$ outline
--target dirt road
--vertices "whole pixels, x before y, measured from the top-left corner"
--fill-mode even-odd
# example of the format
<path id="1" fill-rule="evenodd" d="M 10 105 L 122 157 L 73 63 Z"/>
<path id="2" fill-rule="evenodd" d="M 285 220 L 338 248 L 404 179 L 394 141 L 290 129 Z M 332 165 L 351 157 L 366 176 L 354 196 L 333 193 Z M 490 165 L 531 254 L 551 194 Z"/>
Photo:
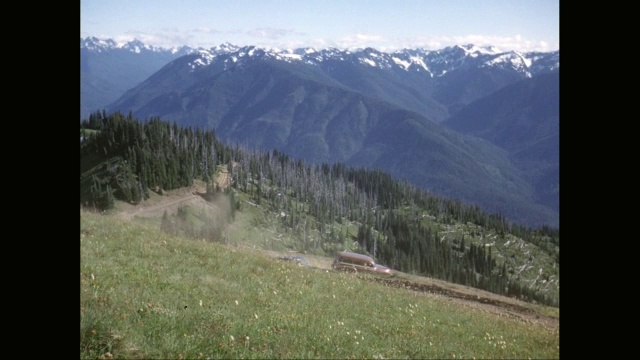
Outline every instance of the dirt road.
<path id="1" fill-rule="evenodd" d="M 137 205 L 125 204 L 123 203 L 118 205 L 118 216 L 128 220 L 138 217 L 152 218 L 153 217 L 162 217 L 165 211 L 171 214 L 175 214 L 180 206 L 210 207 L 216 206 L 204 200 L 203 196 L 206 190 L 203 184 L 197 184 L 188 188 L 175 190 L 167 192 L 162 196 L 151 192 L 151 198 L 144 201 Z"/>
<path id="2" fill-rule="evenodd" d="M 426 277 L 422 277 L 396 272 L 395 276 L 389 277 L 365 275 L 352 275 L 357 277 L 406 291 L 418 292 L 426 296 L 440 296 L 467 306 L 498 315 L 517 319 L 527 323 L 539 325 L 555 331 L 559 330 L 559 319 L 536 312 L 534 305 L 516 299 L 502 296 L 478 289 Z M 327 271 L 333 271 L 331 267 L 332 258 L 309 255 L 302 255 L 295 253 L 282 253 L 271 251 L 264 251 L 270 256 L 280 260 L 284 257 L 301 259 L 300 263 L 312 268 Z"/>

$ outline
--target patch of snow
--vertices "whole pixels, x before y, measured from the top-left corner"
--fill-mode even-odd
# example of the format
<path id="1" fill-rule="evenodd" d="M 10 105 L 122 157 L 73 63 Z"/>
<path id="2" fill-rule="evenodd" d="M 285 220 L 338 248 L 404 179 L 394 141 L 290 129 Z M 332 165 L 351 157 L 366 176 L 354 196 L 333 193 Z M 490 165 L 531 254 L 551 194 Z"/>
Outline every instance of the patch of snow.
<path id="1" fill-rule="evenodd" d="M 402 59 L 396 57 L 392 57 L 392 59 L 395 63 L 401 67 L 406 70 L 410 65 L 411 63 L 407 61 L 402 60 Z"/>
<path id="2" fill-rule="evenodd" d="M 361 63 L 369 65 L 373 67 L 376 67 L 377 65 L 375 62 L 370 59 L 366 58 L 362 58 L 364 59 L 360 59 L 360 61 Z"/>
<path id="3" fill-rule="evenodd" d="M 429 68 L 422 58 L 418 56 L 411 56 L 410 59 L 412 63 L 418 65 L 428 71 L 430 71 Z"/>

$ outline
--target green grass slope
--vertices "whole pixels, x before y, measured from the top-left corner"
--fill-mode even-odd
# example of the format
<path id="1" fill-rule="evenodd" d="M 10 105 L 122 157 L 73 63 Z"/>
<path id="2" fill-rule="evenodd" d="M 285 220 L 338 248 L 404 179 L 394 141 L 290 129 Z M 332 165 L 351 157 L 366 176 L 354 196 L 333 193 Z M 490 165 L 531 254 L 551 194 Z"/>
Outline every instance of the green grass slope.
<path id="1" fill-rule="evenodd" d="M 304 358 L 559 358 L 559 330 L 524 322 L 520 319 L 497 316 L 480 308 L 468 307 L 446 298 L 391 288 L 350 274 L 319 271 L 276 260 L 263 252 L 236 245 L 194 240 L 180 235 L 169 235 L 159 229 L 158 219 L 124 220 L 115 215 L 103 215 L 81 211 L 80 311 L 81 315 L 80 357 L 84 359 L 126 358 L 131 359 Z"/>

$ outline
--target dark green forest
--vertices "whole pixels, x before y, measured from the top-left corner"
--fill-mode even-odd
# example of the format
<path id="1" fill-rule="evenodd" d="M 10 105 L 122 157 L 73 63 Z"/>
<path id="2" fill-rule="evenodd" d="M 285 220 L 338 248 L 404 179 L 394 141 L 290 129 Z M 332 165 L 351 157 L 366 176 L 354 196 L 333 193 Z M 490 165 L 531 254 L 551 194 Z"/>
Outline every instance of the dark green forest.
<path id="1" fill-rule="evenodd" d="M 109 115 L 105 111 L 93 113 L 81 123 L 80 133 L 81 175 L 81 206 L 103 210 L 113 208 L 116 199 L 136 205 L 154 193 L 190 186 L 197 179 L 207 183 L 208 192 L 222 191 L 213 187 L 212 179 L 220 166 L 226 167 L 232 177 L 232 187 L 223 191 L 228 193 L 234 211 L 242 207 L 233 194 L 242 193 L 250 197 L 252 202 L 288 216 L 281 218 L 283 225 L 296 231 L 316 230 L 321 236 L 309 242 L 301 236 L 299 250 L 331 256 L 348 240 L 357 241 L 359 252 L 373 256 L 378 262 L 404 272 L 432 277 L 552 306 L 559 306 L 559 292 L 551 293 L 519 277 L 517 265 L 505 254 L 497 254 L 489 242 L 500 243 L 520 242 L 535 247 L 551 259 L 554 271 L 559 275 L 559 230 L 550 227 L 532 228 L 512 224 L 499 214 L 486 213 L 476 206 L 436 196 L 378 170 L 350 167 L 340 164 L 309 165 L 278 151 L 261 151 L 223 143 L 217 139 L 214 131 L 179 126 L 153 117 L 142 121 L 117 112 Z M 356 235 L 336 230 L 335 224 L 347 223 L 357 225 Z M 463 228 L 468 231 L 442 231 Z"/>

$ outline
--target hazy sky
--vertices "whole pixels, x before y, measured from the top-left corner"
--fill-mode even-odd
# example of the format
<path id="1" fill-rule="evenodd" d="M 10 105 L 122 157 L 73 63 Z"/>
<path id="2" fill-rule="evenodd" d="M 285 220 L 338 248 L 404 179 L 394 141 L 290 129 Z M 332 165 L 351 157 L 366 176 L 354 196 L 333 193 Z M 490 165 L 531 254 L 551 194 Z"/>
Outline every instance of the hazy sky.
<path id="1" fill-rule="evenodd" d="M 503 50 L 536 51 L 559 50 L 559 0 L 80 0 L 80 37 L 110 38 L 123 43 L 135 38 L 151 45 L 166 47 L 185 45 L 208 48 L 227 42 L 237 45 L 251 45 L 282 48 L 313 47 L 318 49 L 327 47 L 354 48 L 372 47 L 382 51 L 388 51 L 404 48 L 416 48 L 437 49 L 456 44 L 494 45 Z"/>

